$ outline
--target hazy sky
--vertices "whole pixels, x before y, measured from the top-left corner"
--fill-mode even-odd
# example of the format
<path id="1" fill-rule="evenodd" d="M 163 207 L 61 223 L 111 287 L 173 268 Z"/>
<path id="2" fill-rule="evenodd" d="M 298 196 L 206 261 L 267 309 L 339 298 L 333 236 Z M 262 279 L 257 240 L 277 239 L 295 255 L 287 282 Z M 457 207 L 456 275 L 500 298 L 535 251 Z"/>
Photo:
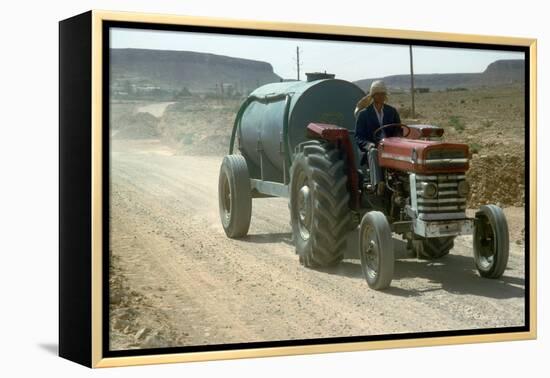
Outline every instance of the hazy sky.
<path id="1" fill-rule="evenodd" d="M 296 46 L 300 46 L 301 79 L 305 79 L 304 72 L 325 71 L 335 74 L 339 78 L 351 81 L 362 79 L 409 73 L 409 56 L 408 45 L 389 45 L 358 42 L 327 41 L 266 37 L 244 36 L 233 36 L 217 34 L 112 28 L 110 38 L 111 48 L 138 48 L 164 50 L 174 50 L 204 52 L 263 61 L 271 63 L 275 73 L 284 78 L 296 78 Z M 482 72 L 490 62 L 500 59 L 524 59 L 524 54 L 520 52 L 428 47 L 414 46 L 413 51 L 415 73 L 451 73 Z"/>

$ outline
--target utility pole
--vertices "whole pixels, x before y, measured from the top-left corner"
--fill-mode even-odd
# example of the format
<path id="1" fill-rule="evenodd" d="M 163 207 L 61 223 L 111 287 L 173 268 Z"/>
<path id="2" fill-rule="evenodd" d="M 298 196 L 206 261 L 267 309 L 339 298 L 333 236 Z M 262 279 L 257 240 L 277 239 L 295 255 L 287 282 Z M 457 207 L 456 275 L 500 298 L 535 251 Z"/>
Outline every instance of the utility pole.
<path id="1" fill-rule="evenodd" d="M 296 54 L 297 72 L 297 80 L 300 80 L 300 63 L 299 50 L 299 46 L 297 46 L 296 49 Z"/>
<path id="2" fill-rule="evenodd" d="M 413 59 L 412 45 L 409 45 L 410 65 L 410 70 L 411 86 L 412 106 L 412 118 L 415 118 L 415 93 L 414 80 Z"/>

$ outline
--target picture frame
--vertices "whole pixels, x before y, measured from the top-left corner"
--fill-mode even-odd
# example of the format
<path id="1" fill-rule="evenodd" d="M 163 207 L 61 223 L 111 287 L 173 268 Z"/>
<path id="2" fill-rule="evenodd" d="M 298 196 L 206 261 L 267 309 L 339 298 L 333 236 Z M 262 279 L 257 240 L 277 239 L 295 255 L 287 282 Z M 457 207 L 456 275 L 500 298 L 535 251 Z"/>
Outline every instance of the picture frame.
<path id="1" fill-rule="evenodd" d="M 395 348 L 535 339 L 537 334 L 536 302 L 536 202 L 536 122 L 537 118 L 536 39 L 372 28 L 353 26 L 286 23 L 189 16 L 131 13 L 93 10 L 59 22 L 59 29 L 59 159 L 60 176 L 59 285 L 59 356 L 91 368 L 303 354 Z M 112 90 L 113 86 L 109 32 L 115 29 L 199 33 L 211 33 L 215 35 L 244 36 L 395 45 L 486 50 L 512 51 L 524 54 L 524 155 L 525 159 L 524 204 L 524 275 L 519 284 L 523 291 L 523 325 L 468 329 L 430 330 L 416 329 L 411 332 L 330 337 L 312 337 L 304 339 L 239 340 L 226 343 L 207 343 L 190 345 L 111 350 L 109 346 L 110 328 L 110 227 L 110 190 L 109 175 L 113 166 L 109 156 L 112 136 L 109 131 Z M 280 189 L 265 189 L 268 194 Z M 365 290 L 370 290 L 365 282 Z"/>

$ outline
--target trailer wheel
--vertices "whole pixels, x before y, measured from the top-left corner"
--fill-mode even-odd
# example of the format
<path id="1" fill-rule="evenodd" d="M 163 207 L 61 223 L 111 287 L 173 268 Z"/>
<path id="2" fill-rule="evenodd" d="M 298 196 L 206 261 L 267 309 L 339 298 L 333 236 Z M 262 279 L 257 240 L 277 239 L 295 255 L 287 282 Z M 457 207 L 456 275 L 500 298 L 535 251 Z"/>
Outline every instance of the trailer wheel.
<path id="1" fill-rule="evenodd" d="M 482 277 L 491 278 L 499 278 L 504 272 L 507 265 L 509 254 L 509 234 L 507 222 L 503 212 L 501 208 L 495 205 L 483 205 L 476 213 L 476 220 L 473 234 L 474 250 L 474 260 L 479 273 Z"/>
<path id="2" fill-rule="evenodd" d="M 351 217 L 349 206 L 349 194 L 347 188 L 347 177 L 344 170 L 344 163 L 339 150 L 331 144 L 316 142 L 303 146 L 303 150 L 295 155 L 290 174 L 289 203 L 293 236 L 297 253 L 301 264 L 307 267 L 324 267 L 334 265 L 342 260 L 346 246 L 346 238 Z"/>
<path id="3" fill-rule="evenodd" d="M 412 240 L 412 245 L 413 249 L 417 256 L 421 258 L 429 260 L 436 259 L 440 258 L 447 255 L 454 246 L 454 242 L 455 236 L 451 236 L 449 237 L 427 238 L 422 239 Z"/>
<path id="4" fill-rule="evenodd" d="M 218 190 L 219 204 L 219 212 L 222 225 L 227 236 L 231 238 L 243 237 L 247 234 L 250 224 L 251 217 L 252 201 L 250 182 L 249 174 L 246 161 L 244 157 L 240 155 L 225 155 L 220 169 Z"/>
<path id="5" fill-rule="evenodd" d="M 364 215 L 360 225 L 359 242 L 360 257 L 363 274 L 370 288 L 377 290 L 387 288 L 393 279 L 395 259 L 391 228 L 384 214 L 379 211 L 370 211 Z"/>

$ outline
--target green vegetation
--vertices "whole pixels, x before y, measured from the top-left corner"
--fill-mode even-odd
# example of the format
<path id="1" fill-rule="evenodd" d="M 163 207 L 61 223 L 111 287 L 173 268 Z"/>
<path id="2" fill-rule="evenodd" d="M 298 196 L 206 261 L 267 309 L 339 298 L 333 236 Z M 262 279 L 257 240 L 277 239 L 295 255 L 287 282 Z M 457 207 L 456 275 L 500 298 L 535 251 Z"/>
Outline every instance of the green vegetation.
<path id="1" fill-rule="evenodd" d="M 453 116 L 455 115 L 451 116 L 450 117 L 448 122 L 450 126 L 452 126 L 456 130 L 460 132 L 464 131 L 465 129 L 465 125 L 460 116 Z"/>
<path id="2" fill-rule="evenodd" d="M 480 144 L 474 142 L 469 144 L 469 148 L 470 152 L 475 153 L 475 154 L 479 153 L 482 147 Z"/>

